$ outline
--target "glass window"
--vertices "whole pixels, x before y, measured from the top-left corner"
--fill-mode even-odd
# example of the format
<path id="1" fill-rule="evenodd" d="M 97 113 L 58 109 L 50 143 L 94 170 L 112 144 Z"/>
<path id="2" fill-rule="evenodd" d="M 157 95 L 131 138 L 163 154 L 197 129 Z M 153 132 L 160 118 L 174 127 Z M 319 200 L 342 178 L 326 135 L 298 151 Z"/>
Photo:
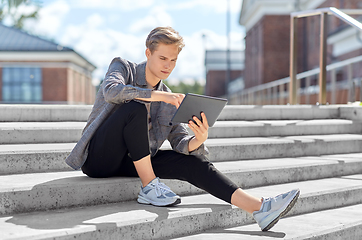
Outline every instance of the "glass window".
<path id="1" fill-rule="evenodd" d="M 5 82 L 9 81 L 10 79 L 10 72 L 8 68 L 3 68 L 2 70 L 3 74 L 2 81 Z"/>
<path id="2" fill-rule="evenodd" d="M 4 67 L 2 73 L 2 100 L 6 102 L 25 102 L 23 103 L 42 102 L 42 80 L 41 69 L 37 67 Z"/>

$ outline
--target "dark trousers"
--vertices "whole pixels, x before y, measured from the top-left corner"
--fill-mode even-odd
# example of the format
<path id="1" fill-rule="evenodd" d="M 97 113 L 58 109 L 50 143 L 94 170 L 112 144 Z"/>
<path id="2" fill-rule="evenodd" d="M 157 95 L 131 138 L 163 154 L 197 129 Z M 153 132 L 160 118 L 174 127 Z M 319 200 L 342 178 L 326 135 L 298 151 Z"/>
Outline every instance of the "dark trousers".
<path id="1" fill-rule="evenodd" d="M 148 135 L 148 121 L 146 107 L 142 104 L 131 100 L 130 102 L 122 105 L 100 126 L 92 138 L 90 142 L 88 153 L 88 157 L 82 168 L 83 172 L 90 177 L 101 178 L 117 176 L 122 176 L 139 177 L 132 161 L 137 161 L 150 154 Z M 238 187 L 218 170 L 206 159 L 192 155 L 186 155 L 170 150 L 159 150 L 157 154 L 151 159 L 153 169 L 156 176 L 165 179 L 176 179 L 186 181 L 229 203 L 231 202 L 231 196 Z"/>

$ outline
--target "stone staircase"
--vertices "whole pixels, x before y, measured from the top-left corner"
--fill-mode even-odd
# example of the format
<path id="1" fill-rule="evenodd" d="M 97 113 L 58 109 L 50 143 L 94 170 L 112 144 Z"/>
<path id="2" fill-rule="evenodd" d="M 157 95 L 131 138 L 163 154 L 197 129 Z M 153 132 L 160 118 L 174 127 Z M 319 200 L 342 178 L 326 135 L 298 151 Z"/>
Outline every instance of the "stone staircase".
<path id="1" fill-rule="evenodd" d="M 296 239 L 359 239 L 362 234 L 362 118 L 362 107 L 334 106 L 226 106 L 214 128 L 210 128 L 209 137 L 206 143 L 210 151 L 212 162 L 232 180 L 255 196 L 272 196 L 296 188 L 300 188 L 301 196 L 292 211 L 269 232 L 261 232 L 249 214 L 225 203 L 187 183 L 175 180 L 164 180 L 175 192 L 182 196 L 182 203 L 175 207 L 156 207 L 141 205 L 135 201 L 140 187 L 140 181 L 136 178 L 125 178 L 91 179 L 77 171 L 73 171 L 63 162 L 79 138 L 92 106 L 16 105 L 0 105 L 0 239 L 187 239 L 271 239 L 275 238 Z M 162 148 L 171 148 L 166 142 Z"/>

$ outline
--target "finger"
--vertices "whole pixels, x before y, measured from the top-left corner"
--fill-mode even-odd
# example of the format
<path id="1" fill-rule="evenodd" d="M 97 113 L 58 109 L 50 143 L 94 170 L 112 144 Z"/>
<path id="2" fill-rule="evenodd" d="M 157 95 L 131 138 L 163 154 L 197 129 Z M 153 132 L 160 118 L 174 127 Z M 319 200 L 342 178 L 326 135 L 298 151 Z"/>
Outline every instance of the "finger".
<path id="1" fill-rule="evenodd" d="M 209 127 L 209 126 L 206 116 L 204 112 L 201 113 L 201 114 L 203 125 L 206 126 L 207 130 Z"/>
<path id="2" fill-rule="evenodd" d="M 189 122 L 189 126 L 194 133 L 199 133 L 199 128 L 191 119 Z"/>
<path id="3" fill-rule="evenodd" d="M 195 116 L 193 118 L 201 129 L 202 129 L 203 133 L 204 131 L 208 131 L 207 130 L 206 126 L 204 126 L 203 122 Z"/>

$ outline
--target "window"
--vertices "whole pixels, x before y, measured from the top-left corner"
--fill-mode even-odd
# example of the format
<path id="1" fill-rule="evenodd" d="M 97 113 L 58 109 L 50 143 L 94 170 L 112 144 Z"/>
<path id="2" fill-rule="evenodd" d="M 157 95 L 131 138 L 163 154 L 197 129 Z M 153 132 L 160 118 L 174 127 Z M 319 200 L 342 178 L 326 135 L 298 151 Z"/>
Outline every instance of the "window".
<path id="1" fill-rule="evenodd" d="M 41 69 L 37 67 L 4 67 L 2 71 L 2 97 L 4 102 L 42 102 L 42 80 Z"/>

